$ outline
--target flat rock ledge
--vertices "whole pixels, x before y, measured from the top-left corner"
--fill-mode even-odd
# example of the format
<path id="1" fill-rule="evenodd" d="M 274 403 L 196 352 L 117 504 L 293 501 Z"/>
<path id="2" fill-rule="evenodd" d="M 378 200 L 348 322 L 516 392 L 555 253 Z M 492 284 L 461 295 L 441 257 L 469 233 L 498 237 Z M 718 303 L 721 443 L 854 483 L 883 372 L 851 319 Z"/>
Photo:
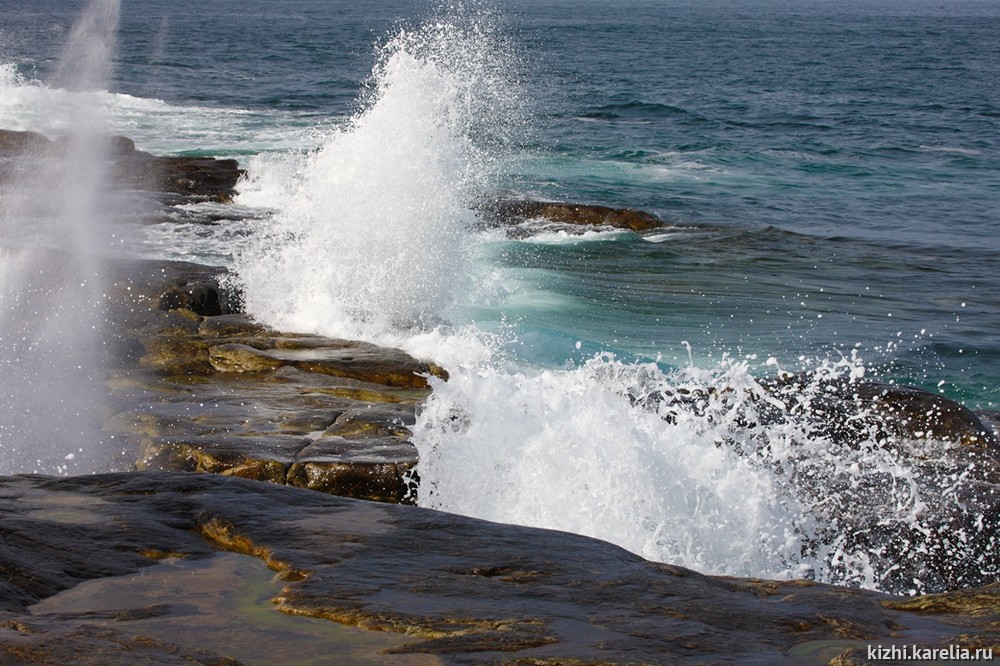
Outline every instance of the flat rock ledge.
<path id="1" fill-rule="evenodd" d="M 610 544 L 572 534 L 490 523 L 415 507 L 371 503 L 225 476 L 160 473 L 123 473 L 56 479 L 29 476 L 0 478 L 0 518 L 4 535 L 0 555 L 0 662 L 7 664 L 194 664 L 235 666 L 271 663 L 263 654 L 264 628 L 275 611 L 381 632 L 395 641 L 364 660 L 335 663 L 554 664 L 862 664 L 867 662 L 867 645 L 910 645 L 1000 650 L 1000 587 L 996 585 L 911 599 L 799 581 L 784 582 L 707 576 L 680 567 L 649 562 Z M 184 561 L 196 565 L 228 553 L 261 562 L 277 574 L 277 592 L 252 607 L 255 623 L 226 637 L 228 649 L 207 650 L 197 643 L 195 629 L 215 612 L 210 607 L 199 614 L 170 595 L 153 604 L 133 592 L 136 582 Z M 173 584 L 207 597 L 211 579 L 189 575 Z M 165 623 L 190 622 L 191 633 L 178 632 L 170 641 L 157 632 Z M 65 591 L 102 579 L 102 595 L 85 586 L 69 597 Z M 285 646 L 290 663 L 299 645 Z"/>
<path id="2" fill-rule="evenodd" d="M 122 466 L 142 470 L 208 472 L 292 485 L 345 496 L 389 502 L 411 501 L 415 495 L 417 451 L 408 440 L 417 405 L 429 394 L 428 376 L 446 377 L 441 367 L 414 359 L 404 352 L 361 342 L 276 332 L 236 312 L 239 296 L 224 288 L 225 269 L 178 262 L 131 262 L 117 266 L 108 319 L 115 322 L 109 377 L 110 399 L 104 428 L 122 443 Z"/>

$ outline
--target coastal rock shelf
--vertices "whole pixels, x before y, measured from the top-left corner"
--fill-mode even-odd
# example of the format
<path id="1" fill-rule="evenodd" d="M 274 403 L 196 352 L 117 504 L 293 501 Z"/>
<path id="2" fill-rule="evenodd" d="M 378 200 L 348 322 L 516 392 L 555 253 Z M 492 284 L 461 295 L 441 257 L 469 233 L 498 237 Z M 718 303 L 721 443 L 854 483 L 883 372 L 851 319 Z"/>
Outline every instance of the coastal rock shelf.
<path id="1" fill-rule="evenodd" d="M 408 439 L 433 377 L 448 379 L 444 369 L 396 350 L 361 342 L 273 330 L 246 317 L 225 269 L 182 262 L 117 260 L 108 265 L 105 428 L 124 473 L 60 479 L 25 477 L 0 479 L 0 661 L 11 663 L 270 664 L 256 652 L 267 606 L 254 601 L 250 635 L 232 635 L 221 648 L 189 638 L 191 604 L 169 595 L 148 599 L 133 590 L 137 571 L 192 587 L 239 570 L 239 585 L 263 566 L 277 573 L 280 589 L 268 595 L 256 588 L 244 594 L 269 599 L 288 616 L 318 618 L 388 636 L 385 643 L 340 636 L 376 652 L 361 660 L 391 663 L 618 664 L 703 663 L 862 664 L 870 644 L 999 649 L 1000 595 L 995 572 L 1000 448 L 991 422 L 942 397 L 915 389 L 863 382 L 820 382 L 792 375 L 761 383 L 759 394 L 737 396 L 728 386 L 697 392 L 631 392 L 626 398 L 672 423 L 714 401 L 723 407 L 748 456 L 767 457 L 760 425 L 808 423 L 807 431 L 849 447 L 872 441 L 902 450 L 921 439 L 947 444 L 944 465 L 971 463 L 955 481 L 962 507 L 934 507 L 937 531 L 873 529 L 880 517 L 866 507 L 817 505 L 817 518 L 843 530 L 846 544 L 881 553 L 887 543 L 915 543 L 923 554 L 887 571 L 901 580 L 933 576 L 938 589 L 970 588 L 914 600 L 799 581 L 783 582 L 712 577 L 667 564 L 654 564 L 606 543 L 568 534 L 493 524 L 406 506 L 418 493 L 417 451 Z M 106 153 L 119 186 L 170 193 L 185 201 L 227 201 L 241 173 L 235 162 L 208 158 L 157 158 L 137 150 L 128 138 L 110 137 Z M 664 224 L 642 211 L 588 205 L 498 200 L 479 209 L 483 223 L 514 227 L 527 221 L 648 231 Z M 12 156 L 57 154 L 62 143 L 29 133 L 0 131 L 0 180 L 23 167 Z M 977 528 L 984 550 L 958 562 L 939 535 L 967 533 Z M 181 576 L 176 563 L 189 563 L 199 579 Z M 175 635 L 161 633 L 171 623 L 185 628 Z M 83 586 L 100 581 L 104 594 Z M 821 499 L 828 485 L 810 489 Z M 234 644 L 251 652 L 229 653 Z"/>
<path id="2" fill-rule="evenodd" d="M 118 186 L 224 201 L 230 200 L 235 185 L 243 173 L 236 160 L 207 157 L 172 156 L 162 157 L 138 150 L 132 140 L 121 136 L 109 136 L 102 140 L 103 153 L 110 163 L 109 173 Z M 4 182 L 25 163 L 19 158 L 27 156 L 37 159 L 59 156 L 66 149 L 67 139 L 61 138 L 53 141 L 36 132 L 0 130 L 0 183 Z"/>
<path id="3" fill-rule="evenodd" d="M 183 561 L 206 568 L 221 553 L 237 553 L 260 560 L 281 579 L 273 600 L 275 611 L 385 632 L 396 643 L 372 656 L 385 663 L 512 664 L 863 664 L 870 644 L 999 650 L 1000 586 L 908 599 L 799 581 L 780 582 L 705 576 L 677 566 L 652 563 L 604 542 L 565 533 L 496 524 L 414 507 L 370 503 L 216 475 L 128 473 L 56 479 L 21 477 L 0 479 L 0 511 L 5 541 L 0 553 L 0 662 L 13 665 L 46 663 L 155 664 L 261 664 L 256 628 L 271 624 L 266 606 L 258 610 L 253 624 L 227 637 L 226 648 L 205 649 L 191 633 L 165 636 L 157 632 L 180 615 L 197 624 L 213 617 L 211 607 L 192 619 L 192 608 L 167 596 L 146 597 L 132 591 L 141 577 L 162 575 L 163 566 Z M 186 579 L 206 596 L 214 578 L 205 573 Z M 304 645 L 289 643 L 280 652 L 290 661 Z M 87 594 L 89 581 L 101 580 L 103 594 Z M 406 661 L 419 655 L 442 660 Z"/>
<path id="4" fill-rule="evenodd" d="M 219 284 L 225 270 L 180 262 L 141 262 L 118 266 L 109 319 L 116 322 L 109 383 L 112 398 L 105 428 L 122 444 L 123 465 L 148 470 L 209 472 L 293 485 L 345 496 L 391 502 L 404 502 L 413 498 L 416 450 L 407 440 L 417 404 L 429 393 L 427 376 L 446 376 L 441 367 L 417 361 L 401 351 L 360 342 L 278 333 L 231 311 L 235 297 Z"/>

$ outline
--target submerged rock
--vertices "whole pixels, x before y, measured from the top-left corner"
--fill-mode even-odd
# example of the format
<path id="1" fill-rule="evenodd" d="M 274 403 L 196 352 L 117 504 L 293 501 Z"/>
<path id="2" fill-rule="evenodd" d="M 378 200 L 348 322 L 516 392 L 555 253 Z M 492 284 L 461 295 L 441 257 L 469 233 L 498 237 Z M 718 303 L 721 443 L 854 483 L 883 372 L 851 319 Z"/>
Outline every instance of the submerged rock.
<path id="1" fill-rule="evenodd" d="M 615 208 L 599 205 L 524 200 L 496 199 L 479 205 L 479 211 L 485 221 L 491 224 L 507 225 L 515 224 L 532 219 L 540 219 L 563 224 L 595 227 L 604 226 L 635 231 L 647 231 L 664 226 L 664 222 L 655 216 L 646 212 L 628 208 Z"/>
<path id="2" fill-rule="evenodd" d="M 0 479 L 0 520 L 4 526 L 4 546 L 0 551 L 0 659 L 5 663 L 71 663 L 130 664 L 150 653 L 142 663 L 260 664 L 220 649 L 208 655 L 195 635 L 157 639 L 157 625 L 170 618 L 192 617 L 190 608 L 168 598 L 155 602 L 112 594 L 118 605 L 70 610 L 57 594 L 89 580 L 103 579 L 106 591 L 132 584 L 137 573 L 170 557 L 204 561 L 222 550 L 260 559 L 284 581 L 273 600 L 275 611 L 395 634 L 400 639 L 374 660 L 403 664 L 407 655 L 435 655 L 452 664 L 705 664 L 824 664 L 853 649 L 864 656 L 866 645 L 908 644 L 1000 649 L 995 628 L 1000 620 L 1000 588 L 993 586 L 912 599 L 796 581 L 772 581 L 705 576 L 676 566 L 652 563 L 607 543 L 566 533 L 497 524 L 411 507 L 368 503 L 222 476 L 133 473 L 58 479 L 24 477 Z M 258 635 L 233 636 L 227 643 L 253 655 Z M 267 607 L 259 607 L 256 624 L 266 624 Z M 91 662 L 65 658 L 86 653 Z"/>

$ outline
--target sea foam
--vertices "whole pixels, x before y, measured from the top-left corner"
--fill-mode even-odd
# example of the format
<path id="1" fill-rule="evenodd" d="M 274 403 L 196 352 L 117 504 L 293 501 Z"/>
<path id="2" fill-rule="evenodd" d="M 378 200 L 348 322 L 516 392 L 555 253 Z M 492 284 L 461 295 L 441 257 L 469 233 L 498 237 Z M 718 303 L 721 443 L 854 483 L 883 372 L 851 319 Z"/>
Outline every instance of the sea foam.
<path id="1" fill-rule="evenodd" d="M 318 151 L 254 160 L 238 202 L 271 206 L 278 211 L 235 262 L 251 312 L 277 326 L 375 339 L 399 330 L 425 330 L 446 322 L 453 306 L 477 291 L 477 276 L 471 253 L 469 229 L 477 220 L 469 205 L 489 181 L 489 154 L 483 146 L 495 141 L 499 122 L 483 122 L 483 118 L 498 118 L 512 102 L 502 82 L 506 72 L 494 65 L 497 43 L 478 23 L 433 22 L 415 31 L 404 30 L 385 44 L 373 75 L 369 100 L 345 127 L 332 131 Z"/>
<path id="2" fill-rule="evenodd" d="M 665 371 L 653 363 L 627 363 L 603 353 L 574 369 L 458 368 L 447 381 L 433 380 L 434 390 L 413 431 L 420 456 L 420 504 L 487 519 L 570 531 L 609 540 L 647 558 L 687 566 L 705 573 L 772 578 L 797 577 L 904 593 L 936 591 L 958 584 L 981 584 L 994 564 L 984 548 L 996 521 L 985 505 L 967 504 L 967 479 L 976 468 L 950 457 L 951 444 L 940 441 L 888 437 L 872 424 L 880 415 L 861 410 L 851 418 L 862 430 L 852 438 L 834 434 L 810 404 L 824 401 L 832 387 L 861 381 L 866 367 L 858 356 L 823 361 L 801 376 L 793 391 L 777 391 L 752 375 L 747 363 L 727 359 L 710 369 L 690 367 Z"/>

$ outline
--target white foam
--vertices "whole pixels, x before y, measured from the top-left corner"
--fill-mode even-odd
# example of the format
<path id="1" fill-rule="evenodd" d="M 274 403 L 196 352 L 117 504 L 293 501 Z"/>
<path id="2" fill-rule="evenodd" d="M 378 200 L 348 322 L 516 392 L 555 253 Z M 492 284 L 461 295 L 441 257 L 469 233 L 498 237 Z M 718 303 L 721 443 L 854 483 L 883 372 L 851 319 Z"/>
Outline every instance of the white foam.
<path id="1" fill-rule="evenodd" d="M 681 231 L 670 231 L 667 232 L 642 236 L 643 240 L 652 243 L 662 243 L 676 238 L 686 232 Z"/>
<path id="2" fill-rule="evenodd" d="M 820 399 L 832 381 L 859 381 L 865 368 L 857 356 L 822 363 L 812 371 L 808 384 L 795 390 L 799 417 L 768 418 L 769 407 L 784 407 L 781 394 L 762 388 L 746 364 L 728 360 L 711 370 L 688 368 L 666 374 L 653 364 L 628 364 L 603 354 L 572 370 L 540 370 L 480 365 L 452 368 L 449 382 L 434 381 L 434 391 L 413 430 L 420 457 L 420 503 L 424 506 L 499 521 L 570 531 L 609 540 L 648 558 L 691 567 L 706 573 L 776 578 L 803 577 L 827 582 L 901 591 L 934 589 L 933 566 L 919 564 L 935 549 L 947 551 L 948 562 L 976 560 L 975 535 L 952 525 L 943 529 L 935 512 L 967 510 L 957 498 L 956 484 L 941 481 L 961 476 L 941 442 L 908 441 L 887 444 L 876 428 L 858 440 L 833 439 L 810 416 L 809 400 Z M 895 536 L 869 542 L 855 537 L 878 529 Z M 889 581 L 901 564 L 922 576 Z"/>
<path id="3" fill-rule="evenodd" d="M 966 156 L 977 156 L 981 154 L 981 150 L 954 146 L 930 146 L 922 145 L 917 149 L 924 152 L 934 152 L 947 153 Z"/>
<path id="4" fill-rule="evenodd" d="M 659 372 L 647 366 L 627 366 L 610 359 L 597 359 L 578 369 L 508 372 L 487 368 L 453 371 L 449 382 L 435 382 L 434 393 L 413 431 L 420 455 L 421 505 L 492 520 L 565 530 L 609 540 L 648 558 L 686 565 L 706 572 L 787 577 L 804 573 L 797 552 L 803 512 L 793 498 L 783 497 L 772 476 L 716 443 L 713 430 L 705 421 L 669 426 L 654 412 L 633 407 L 628 396 L 629 385 L 644 374 Z"/>
<path id="5" fill-rule="evenodd" d="M 269 206 L 277 210 L 236 263 L 249 309 L 261 319 L 283 327 L 382 340 L 401 331 L 426 331 L 448 321 L 454 309 L 477 292 L 485 277 L 477 272 L 470 231 L 477 219 L 469 204 L 489 180 L 490 158 L 483 148 L 503 132 L 503 108 L 513 108 L 497 43 L 479 20 L 431 23 L 416 31 L 402 31 L 385 46 L 373 76 L 371 99 L 366 108 L 343 127 L 330 131 L 319 151 L 253 160 L 249 179 L 242 185 L 239 203 Z"/>
<path id="6" fill-rule="evenodd" d="M 635 235 L 631 232 L 612 227 L 582 228 L 578 225 L 561 224 L 540 220 L 534 220 L 518 225 L 518 229 L 530 234 L 522 240 L 528 244 L 551 245 L 572 245 L 591 242 L 615 241 Z"/>
<path id="7" fill-rule="evenodd" d="M 275 111 L 260 111 L 167 103 L 160 99 L 146 98 L 100 89 L 75 89 L 23 78 L 13 63 L 0 63 L 0 128 L 35 131 L 51 138 L 65 135 L 73 129 L 68 121 L 79 108 L 91 108 L 101 115 L 108 133 L 125 135 L 134 140 L 138 148 L 159 155 L 167 155 L 197 147 L 203 153 L 221 157 L 289 150 L 303 146 L 318 146 L 317 118 L 313 114 Z"/>

